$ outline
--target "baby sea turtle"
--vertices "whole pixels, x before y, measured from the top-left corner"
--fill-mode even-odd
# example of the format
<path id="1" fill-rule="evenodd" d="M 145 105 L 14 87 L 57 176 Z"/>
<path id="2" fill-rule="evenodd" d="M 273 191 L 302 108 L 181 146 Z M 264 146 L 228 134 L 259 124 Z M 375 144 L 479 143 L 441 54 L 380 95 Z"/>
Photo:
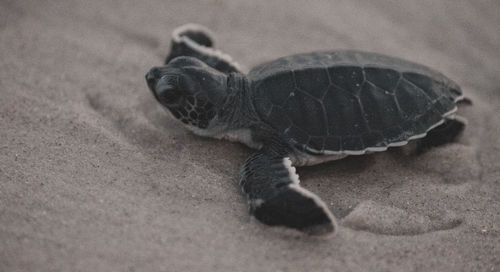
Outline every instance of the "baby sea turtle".
<path id="1" fill-rule="evenodd" d="M 190 24 L 174 30 L 171 51 L 164 66 L 152 68 L 146 75 L 147 84 L 160 104 L 166 108 L 190 130 L 199 135 L 242 142 L 250 147 L 257 149 L 243 164 L 239 180 L 243 191 L 247 195 L 251 214 L 268 225 L 282 225 L 310 233 L 322 233 L 333 232 L 336 228 L 335 219 L 325 203 L 313 193 L 301 187 L 294 166 L 311 165 L 342 158 L 349 155 L 358 155 L 385 150 L 389 147 L 406 145 L 410 140 L 422 138 L 427 135 L 425 143 L 429 145 L 437 145 L 453 140 L 464 128 L 465 120 L 455 114 L 459 101 L 465 101 L 459 86 L 440 73 L 419 64 L 379 54 L 356 51 L 337 51 L 317 52 L 287 56 L 255 67 L 246 76 L 238 65 L 228 56 L 215 49 L 210 32 L 202 26 Z"/>

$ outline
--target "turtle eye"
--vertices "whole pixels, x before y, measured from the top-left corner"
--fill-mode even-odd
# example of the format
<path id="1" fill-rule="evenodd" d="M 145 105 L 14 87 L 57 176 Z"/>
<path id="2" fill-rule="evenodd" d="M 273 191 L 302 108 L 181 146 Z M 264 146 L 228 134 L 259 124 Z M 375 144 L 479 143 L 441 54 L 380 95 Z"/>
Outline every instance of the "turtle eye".
<path id="1" fill-rule="evenodd" d="M 173 105 L 178 104 L 182 97 L 182 95 L 181 91 L 175 88 L 168 87 L 160 89 L 157 93 L 158 97 L 160 101 L 168 105 Z"/>

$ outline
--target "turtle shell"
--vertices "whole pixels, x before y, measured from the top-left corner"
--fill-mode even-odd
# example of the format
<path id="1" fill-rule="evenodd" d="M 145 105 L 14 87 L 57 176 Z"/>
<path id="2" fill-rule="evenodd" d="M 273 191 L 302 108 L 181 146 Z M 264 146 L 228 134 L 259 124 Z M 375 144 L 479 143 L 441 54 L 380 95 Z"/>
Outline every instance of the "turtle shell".
<path id="1" fill-rule="evenodd" d="M 335 51 L 333 52 L 318 52 L 288 56 L 258 66 L 251 70 L 248 76 L 251 82 L 254 105 L 262 120 L 274 128 L 286 140 L 302 150 L 314 154 L 362 154 L 367 151 L 382 151 L 391 146 L 405 145 L 408 140 L 424 137 L 429 130 L 442 123 L 445 117 L 456 111 L 456 103 L 462 96 L 460 87 L 442 74 L 422 65 L 391 57 L 373 53 L 354 51 Z"/>

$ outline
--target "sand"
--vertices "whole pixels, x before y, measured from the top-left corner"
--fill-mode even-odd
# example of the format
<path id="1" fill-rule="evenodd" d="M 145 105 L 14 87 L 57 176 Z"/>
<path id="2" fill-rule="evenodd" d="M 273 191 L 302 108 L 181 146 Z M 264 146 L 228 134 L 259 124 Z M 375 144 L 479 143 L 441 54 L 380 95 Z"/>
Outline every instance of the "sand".
<path id="1" fill-rule="evenodd" d="M 500 271 L 500 90 L 498 77 L 500 73 L 500 5 L 498 1 L 321 1 L 308 3 L 285 1 L 103 1 L 14 1 L 0 0 L 0 271 Z M 297 169 L 304 187 L 318 194 L 329 206 L 340 222 L 337 235 L 326 238 L 309 237 L 293 230 L 267 227 L 249 216 L 245 200 L 236 182 L 239 167 L 251 150 L 240 144 L 198 137 L 188 132 L 155 102 L 144 81 L 144 75 L 151 66 L 160 65 L 168 50 L 171 30 L 186 22 L 195 22 L 208 26 L 216 33 L 218 46 L 247 67 L 288 54 L 327 49 L 359 49 L 393 55 L 434 67 L 458 82 L 475 103 L 460 113 L 469 119 L 468 127 L 458 142 L 439 147 L 417 156 L 400 149 Z"/>

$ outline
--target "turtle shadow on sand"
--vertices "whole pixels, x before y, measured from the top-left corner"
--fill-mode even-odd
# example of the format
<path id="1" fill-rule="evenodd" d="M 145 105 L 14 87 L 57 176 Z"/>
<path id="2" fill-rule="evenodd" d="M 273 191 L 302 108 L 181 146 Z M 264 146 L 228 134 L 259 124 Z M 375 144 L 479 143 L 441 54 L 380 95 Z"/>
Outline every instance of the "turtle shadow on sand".
<path id="1" fill-rule="evenodd" d="M 433 179 L 423 178 L 418 169 L 409 170 L 405 164 L 406 159 L 420 155 L 407 153 L 395 148 L 387 152 L 362 156 L 351 156 L 342 160 L 329 162 L 323 164 L 300 168 L 298 170 L 304 187 L 314 192 L 328 204 L 332 212 L 339 221 L 341 226 L 355 230 L 394 236 L 416 235 L 452 229 L 461 225 L 464 220 L 451 209 L 443 208 L 433 208 L 433 203 L 440 201 L 432 195 L 426 196 L 426 185 L 437 183 Z M 405 197 L 407 187 L 414 188 L 423 192 L 416 192 L 422 202 L 427 201 L 424 207 L 414 207 L 410 199 Z M 411 175 L 404 173 L 412 171 Z"/>

